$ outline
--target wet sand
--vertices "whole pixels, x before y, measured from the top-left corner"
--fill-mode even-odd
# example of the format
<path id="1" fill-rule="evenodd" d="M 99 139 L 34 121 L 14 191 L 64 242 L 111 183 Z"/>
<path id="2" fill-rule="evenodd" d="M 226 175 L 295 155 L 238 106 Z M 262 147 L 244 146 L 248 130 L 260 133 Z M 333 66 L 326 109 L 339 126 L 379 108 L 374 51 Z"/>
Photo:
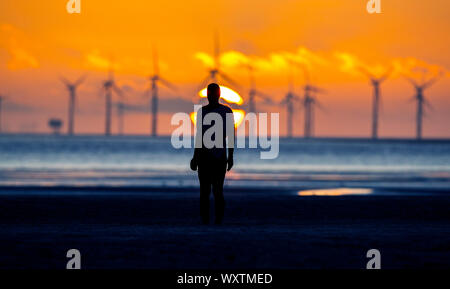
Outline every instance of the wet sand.
<path id="1" fill-rule="evenodd" d="M 24 191 L 1 190 L 0 199 L 0 268 L 66 268 L 66 251 L 74 247 L 82 252 L 82 268 L 230 269 L 331 268 L 365 268 L 367 262 L 366 253 L 370 248 L 380 249 L 382 268 L 450 268 L 450 194 L 427 195 L 427 193 L 412 195 L 403 192 L 396 195 L 377 194 L 360 196 L 309 197 L 283 192 L 226 192 L 227 209 L 224 224 L 220 226 L 205 226 L 200 224 L 197 192 L 133 192 L 117 190 L 113 193 L 79 190 L 59 192 L 53 188 L 51 196 L 45 190 L 35 191 L 29 189 Z"/>

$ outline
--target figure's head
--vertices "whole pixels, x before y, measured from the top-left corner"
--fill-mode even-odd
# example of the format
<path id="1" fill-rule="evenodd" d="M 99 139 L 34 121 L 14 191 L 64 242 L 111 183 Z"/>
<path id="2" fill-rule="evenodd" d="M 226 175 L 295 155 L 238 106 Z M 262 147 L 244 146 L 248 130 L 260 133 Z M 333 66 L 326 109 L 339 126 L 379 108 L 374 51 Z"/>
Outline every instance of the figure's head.
<path id="1" fill-rule="evenodd" d="M 215 83 L 212 83 L 208 85 L 207 90 L 207 97 L 210 104 L 215 104 L 219 102 L 220 96 L 221 94 L 220 87 L 219 85 Z"/>

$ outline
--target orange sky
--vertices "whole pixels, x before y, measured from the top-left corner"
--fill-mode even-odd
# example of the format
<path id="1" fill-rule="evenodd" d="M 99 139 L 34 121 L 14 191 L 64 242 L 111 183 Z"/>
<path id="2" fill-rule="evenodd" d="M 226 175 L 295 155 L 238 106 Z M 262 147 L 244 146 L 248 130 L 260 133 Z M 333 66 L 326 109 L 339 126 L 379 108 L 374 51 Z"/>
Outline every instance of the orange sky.
<path id="1" fill-rule="evenodd" d="M 144 94 L 149 84 L 145 79 L 152 71 L 152 45 L 157 46 L 161 64 L 161 74 L 179 87 L 178 94 L 161 89 L 162 112 L 160 116 L 159 131 L 168 135 L 173 128 L 169 125 L 172 112 L 185 108 L 194 97 L 195 88 L 206 76 L 208 55 L 212 54 L 214 31 L 219 31 L 222 55 L 222 69 L 244 87 L 240 92 L 245 99 L 249 82 L 247 72 L 240 62 L 251 59 L 256 65 L 256 81 L 258 88 L 280 101 L 287 90 L 287 67 L 283 57 L 292 57 L 308 63 L 313 82 L 327 90 L 327 94 L 318 97 L 327 110 L 316 113 L 316 135 L 321 136 L 369 136 L 370 124 L 371 88 L 366 77 L 344 63 L 338 55 L 349 55 L 376 74 L 391 65 L 396 67 L 394 75 L 382 86 L 383 106 L 380 123 L 380 137 L 413 137 L 415 106 L 410 100 L 414 93 L 412 86 L 399 75 L 409 72 L 411 62 L 428 68 L 431 74 L 440 69 L 450 69 L 450 40 L 448 36 L 450 4 L 448 0 L 382 0 L 383 15 L 370 15 L 365 11 L 366 0 L 295 0 L 157 1 L 139 0 L 117 1 L 99 0 L 82 2 L 82 15 L 70 15 L 65 11 L 66 0 L 31 1 L 27 0 L 3 0 L 0 4 L 0 94 L 7 96 L 3 117 L 3 129 L 8 132 L 48 132 L 47 119 L 51 117 L 66 119 L 67 103 L 67 92 L 59 80 L 60 75 L 73 80 L 87 72 L 87 81 L 79 88 L 76 121 L 76 133 L 102 133 L 104 126 L 104 101 L 100 93 L 101 81 L 105 79 L 109 58 L 114 59 L 118 84 L 125 89 L 132 104 L 146 104 Z M 429 112 L 424 125 L 424 137 L 450 137 L 450 82 L 448 74 L 425 93 L 435 110 Z M 125 127 L 127 133 L 146 134 L 150 129 L 149 116 L 142 111 L 126 114 Z M 285 134 L 285 119 L 284 108 L 259 105 L 261 111 L 280 111 L 281 134 Z M 295 70 L 295 82 L 298 95 L 303 81 L 301 70 Z M 302 135 L 302 112 L 296 117 L 295 134 Z M 117 125 L 113 122 L 113 132 L 117 131 Z M 173 101 L 178 97 L 185 101 Z"/>

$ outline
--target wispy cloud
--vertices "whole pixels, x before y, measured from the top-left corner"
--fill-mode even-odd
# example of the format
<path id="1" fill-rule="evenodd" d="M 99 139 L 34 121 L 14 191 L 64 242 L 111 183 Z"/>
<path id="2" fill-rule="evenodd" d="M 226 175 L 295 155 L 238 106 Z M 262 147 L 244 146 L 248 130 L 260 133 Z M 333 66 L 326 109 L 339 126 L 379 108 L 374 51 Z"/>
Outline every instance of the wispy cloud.
<path id="1" fill-rule="evenodd" d="M 24 35 L 20 30 L 9 24 L 0 24 L 0 42 L 0 46 L 8 51 L 10 57 L 7 63 L 8 69 L 13 70 L 17 70 L 31 68 L 39 68 L 39 62 L 35 56 L 31 53 Z"/>
<path id="2" fill-rule="evenodd" d="M 117 69 L 117 63 L 114 68 L 112 62 L 111 58 L 106 57 L 102 55 L 101 54 L 98 50 L 93 50 L 85 55 L 85 63 L 88 68 L 91 68 L 101 70 Z"/>
<path id="3" fill-rule="evenodd" d="M 84 65 L 86 69 L 90 70 L 107 71 L 111 69 L 118 73 L 133 74 L 143 76 L 147 76 L 153 73 L 153 59 L 149 58 L 149 56 L 127 56 L 118 58 L 113 56 L 106 53 L 97 49 L 95 49 L 90 51 L 84 55 Z M 168 68 L 168 66 L 164 60 L 160 58 L 159 63 L 160 71 L 165 72 Z"/>
<path id="4" fill-rule="evenodd" d="M 412 57 L 404 58 L 394 58 L 388 61 L 384 64 L 369 64 L 363 61 L 353 54 L 344 52 L 336 52 L 334 55 L 338 61 L 340 70 L 353 75 L 359 74 L 363 71 L 367 71 L 376 77 L 380 77 L 390 71 L 391 77 L 400 77 L 405 76 L 417 78 L 422 77 L 433 77 L 446 72 L 448 76 L 448 71 L 443 67 L 439 65 L 429 63 Z"/>
<path id="5" fill-rule="evenodd" d="M 300 47 L 294 51 L 285 51 L 273 52 L 266 56 L 257 56 L 247 55 L 241 52 L 233 50 L 231 51 L 227 51 L 221 54 L 219 59 L 221 67 L 228 68 L 241 68 L 250 64 L 256 69 L 262 72 L 273 73 L 278 73 L 287 70 L 292 62 L 305 65 L 310 69 L 314 69 L 316 67 L 321 67 L 326 66 L 330 63 L 327 59 L 318 53 L 312 51 L 305 47 Z M 202 62 L 204 66 L 209 68 L 214 67 L 214 59 L 210 54 L 203 52 L 198 52 L 193 56 Z"/>

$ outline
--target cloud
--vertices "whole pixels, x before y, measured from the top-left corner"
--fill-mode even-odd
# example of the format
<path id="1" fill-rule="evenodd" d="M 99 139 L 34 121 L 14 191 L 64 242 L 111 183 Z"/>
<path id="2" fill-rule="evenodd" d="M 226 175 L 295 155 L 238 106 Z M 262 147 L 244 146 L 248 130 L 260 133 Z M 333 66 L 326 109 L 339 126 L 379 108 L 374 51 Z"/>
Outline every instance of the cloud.
<path id="1" fill-rule="evenodd" d="M 333 56 L 338 60 L 340 71 L 355 75 L 360 74 L 364 71 L 368 72 L 376 77 L 380 77 L 389 72 L 391 77 L 399 77 L 406 76 L 416 78 L 422 78 L 435 77 L 445 72 L 448 76 L 448 72 L 444 67 L 426 62 L 412 57 L 404 58 L 396 58 L 386 61 L 386 64 L 369 64 L 363 61 L 356 56 L 352 54 L 344 52 L 335 52 Z"/>
<path id="2" fill-rule="evenodd" d="M 118 69 L 117 64 L 114 65 L 114 68 L 111 59 L 100 54 L 101 53 L 97 50 L 93 50 L 85 55 L 85 63 L 87 67 L 101 70 Z"/>
<path id="3" fill-rule="evenodd" d="M 8 69 L 13 70 L 18 70 L 30 68 L 39 68 L 39 62 L 35 56 L 30 52 L 25 37 L 22 32 L 13 26 L 8 24 L 0 24 L 0 39 L 3 39 L 0 42 L 0 47 L 4 48 L 8 51 L 10 58 L 7 63 Z"/>
<path id="4" fill-rule="evenodd" d="M 102 71 L 107 71 L 113 69 L 115 72 L 127 74 L 133 74 L 143 76 L 148 76 L 153 73 L 154 67 L 153 63 L 153 59 L 143 57 L 129 56 L 125 56 L 117 59 L 111 56 L 106 56 L 105 53 L 97 49 L 94 49 L 84 55 L 84 65 L 86 69 Z M 167 63 L 160 59 L 159 58 L 159 69 L 163 72 L 169 69 Z"/>
<path id="5" fill-rule="evenodd" d="M 395 59 L 392 61 L 392 65 L 397 73 L 400 75 L 416 78 L 416 79 L 423 78 L 432 78 L 445 73 L 448 75 L 449 73 L 447 69 L 439 65 L 431 64 L 421 60 L 414 58 L 411 57 L 407 58 Z"/>
<path id="6" fill-rule="evenodd" d="M 219 58 L 220 66 L 229 69 L 242 68 L 250 64 L 255 69 L 261 72 L 272 73 L 277 73 L 288 70 L 291 63 L 305 65 L 310 71 L 318 67 L 323 67 L 328 65 L 329 61 L 318 53 L 313 52 L 305 47 L 301 46 L 295 52 L 285 51 L 274 52 L 264 57 L 246 55 L 241 52 L 233 50 L 222 53 Z M 205 67 L 210 68 L 214 67 L 214 58 L 206 52 L 198 52 L 193 56 L 202 62 Z"/>
<path id="7" fill-rule="evenodd" d="M 380 77 L 385 74 L 392 69 L 392 65 L 387 64 L 387 65 L 376 64 L 372 65 L 366 63 L 360 59 L 355 55 L 345 52 L 335 52 L 334 55 L 338 62 L 338 66 L 341 71 L 347 73 L 355 75 L 360 74 L 364 71 L 368 72 L 376 77 Z"/>

